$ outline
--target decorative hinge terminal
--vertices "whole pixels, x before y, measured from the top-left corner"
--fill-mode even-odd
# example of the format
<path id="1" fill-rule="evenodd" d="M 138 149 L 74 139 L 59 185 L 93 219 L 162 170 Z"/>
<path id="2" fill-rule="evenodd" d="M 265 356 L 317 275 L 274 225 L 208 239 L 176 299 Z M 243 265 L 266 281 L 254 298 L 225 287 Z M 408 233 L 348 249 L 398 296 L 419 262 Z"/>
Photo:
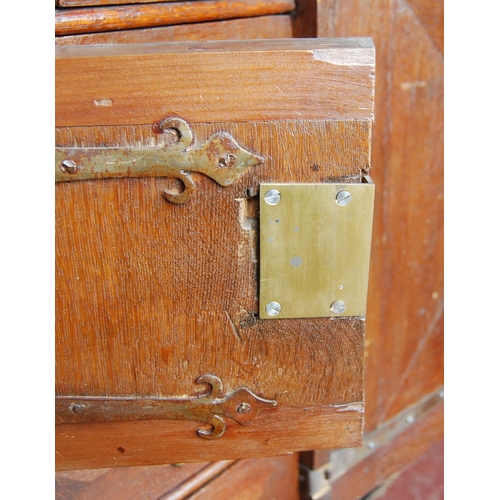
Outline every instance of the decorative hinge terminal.
<path id="1" fill-rule="evenodd" d="M 80 148 L 56 147 L 55 168 L 56 182 L 127 177 L 173 177 L 181 180 L 185 188 L 181 193 L 164 192 L 165 198 L 174 203 L 185 203 L 196 188 L 189 172 L 198 172 L 204 174 L 223 186 L 227 186 L 233 183 L 251 167 L 262 163 L 265 159 L 242 148 L 231 135 L 225 132 L 216 133 L 200 146 L 193 144 L 193 134 L 187 122 L 179 118 L 166 118 L 156 125 L 154 130 L 175 135 L 176 143 L 163 147 L 84 147 Z"/>

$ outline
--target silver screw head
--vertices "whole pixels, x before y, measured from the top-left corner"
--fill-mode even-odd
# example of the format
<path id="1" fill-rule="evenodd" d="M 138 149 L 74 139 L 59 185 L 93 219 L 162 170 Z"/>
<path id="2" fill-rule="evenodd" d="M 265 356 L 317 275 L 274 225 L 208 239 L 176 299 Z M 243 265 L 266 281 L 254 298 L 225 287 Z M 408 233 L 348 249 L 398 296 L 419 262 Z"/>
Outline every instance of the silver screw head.
<path id="1" fill-rule="evenodd" d="M 82 404 L 72 404 L 71 407 L 70 406 L 72 412 L 78 414 L 84 413 L 86 410 L 86 406 Z"/>
<path id="2" fill-rule="evenodd" d="M 344 302 L 339 300 L 332 302 L 330 309 L 333 313 L 337 314 L 341 314 L 345 312 L 346 308 L 346 306 Z"/>
<path id="3" fill-rule="evenodd" d="M 63 172 L 72 173 L 78 172 L 79 168 L 78 166 L 75 162 L 71 160 L 66 159 L 61 162 L 61 167 L 60 167 Z"/>
<path id="4" fill-rule="evenodd" d="M 277 302 L 272 302 L 268 303 L 265 308 L 266 312 L 269 316 L 277 316 L 281 311 L 281 305 Z"/>
<path id="5" fill-rule="evenodd" d="M 340 206 L 345 206 L 349 204 L 352 200 L 352 196 L 351 193 L 345 190 L 341 190 L 343 191 L 338 192 L 336 196 L 336 203 Z"/>
<path id="6" fill-rule="evenodd" d="M 238 413 L 243 414 L 248 413 L 251 409 L 251 408 L 250 404 L 244 402 L 240 404 L 237 409 Z"/>
<path id="7" fill-rule="evenodd" d="M 267 204 L 272 205 L 276 205 L 280 202 L 281 198 L 281 193 L 276 189 L 270 189 L 265 193 L 264 198 Z"/>

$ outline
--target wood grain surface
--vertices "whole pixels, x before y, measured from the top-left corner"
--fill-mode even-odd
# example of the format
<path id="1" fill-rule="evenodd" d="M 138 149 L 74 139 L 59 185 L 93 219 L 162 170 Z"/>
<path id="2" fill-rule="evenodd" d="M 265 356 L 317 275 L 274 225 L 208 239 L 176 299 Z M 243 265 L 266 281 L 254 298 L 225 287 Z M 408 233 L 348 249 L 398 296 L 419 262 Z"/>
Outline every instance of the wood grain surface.
<path id="1" fill-rule="evenodd" d="M 372 2 L 356 0 L 338 0 L 335 6 L 334 30 L 328 36 L 372 36 L 377 50 L 376 98 L 372 156 L 372 178 L 377 186 L 367 315 L 366 376 L 367 428 L 368 432 L 443 384 L 443 105 L 443 53 L 439 41 L 442 37 L 442 2 L 377 0 Z"/>
<path id="2" fill-rule="evenodd" d="M 362 402 L 363 321 L 359 319 L 311 319 L 263 321 L 258 319 L 257 198 L 253 196 L 260 182 L 326 182 L 336 179 L 359 183 L 361 172 L 369 160 L 370 122 L 293 122 L 242 124 L 230 123 L 192 126 L 200 143 L 217 131 L 224 129 L 250 150 L 264 156 L 265 161 L 226 189 L 201 175 L 194 174 L 198 189 L 188 204 L 177 206 L 165 201 L 161 192 L 172 184 L 166 179 L 127 179 L 60 183 L 56 187 L 56 255 L 57 261 L 56 294 L 57 328 L 56 351 L 57 395 L 123 395 L 180 396 L 198 390 L 193 381 L 204 373 L 213 373 L 221 378 L 229 392 L 243 385 L 265 398 L 278 398 L 285 405 Z M 57 132 L 58 145 L 79 145 L 147 144 L 156 135 L 150 127 L 65 128 Z M 325 143 L 336 145 L 332 150 L 324 148 Z"/>
<path id="3" fill-rule="evenodd" d="M 366 500 L 399 500 L 410 494 L 414 498 L 440 500 L 444 500 L 444 439 L 432 445 L 429 449 L 414 462 L 403 470 L 395 473 L 373 491 L 369 496 L 365 497 Z"/>
<path id="4" fill-rule="evenodd" d="M 62 36 L 55 37 L 55 44 L 60 46 L 67 45 L 116 44 L 129 43 L 139 44 L 144 43 L 156 43 L 186 41 L 227 40 L 272 39 L 292 38 L 294 23 L 290 15 L 274 15 L 267 16 L 227 20 L 211 22 L 184 24 L 162 27 L 117 31 L 98 33 Z"/>
<path id="5" fill-rule="evenodd" d="M 195 23 L 245 17 L 252 17 L 288 13 L 294 10 L 295 4 L 293 0 L 278 0 L 264 1 L 260 0 L 210 1 L 199 0 L 194 2 L 153 3 L 106 7 L 63 9 L 56 9 L 55 18 L 55 36 L 141 28 L 178 24 Z"/>
<path id="6" fill-rule="evenodd" d="M 371 120 L 373 116 L 374 88 L 374 49 L 370 39 L 319 40 L 291 40 L 190 43 L 130 45 L 56 47 L 56 126 L 151 124 L 175 114 L 190 122 L 232 122 L 274 120 L 323 120 L 340 119 Z M 293 67 L 293 79 L 290 72 Z"/>
<path id="7" fill-rule="evenodd" d="M 251 500 L 272 498 L 276 500 L 298 500 L 298 454 L 237 461 L 222 461 L 210 463 L 202 463 L 133 467 L 120 467 L 104 469 L 61 471 L 56 473 L 55 500 L 95 500 L 117 498 L 124 500 L 163 500 L 212 499 Z"/>
<path id="8" fill-rule="evenodd" d="M 87 469 L 192 462 L 276 456 L 309 449 L 331 448 L 333 443 L 339 447 L 360 447 L 363 424 L 363 406 L 348 405 L 344 407 L 322 406 L 316 405 L 299 408 L 280 407 L 261 412 L 251 424 L 244 427 L 229 419 L 225 433 L 221 438 L 213 440 L 202 439 L 196 434 L 201 424 L 187 421 L 161 421 L 79 424 L 63 424 L 56 426 L 56 470 Z"/>
<path id="9" fill-rule="evenodd" d="M 122 500 L 137 500 L 138 498 L 150 500 L 156 500 L 167 493 L 175 491 L 184 483 L 203 474 L 206 469 L 213 465 L 209 463 L 192 463 L 188 464 L 162 465 L 139 467 L 116 467 L 97 469 L 90 469 L 63 471 L 56 472 L 55 479 L 55 500 L 91 500 L 110 499 L 118 497 Z M 201 480 L 200 486 L 205 483 Z M 226 462 L 221 463 L 227 466 Z"/>
<path id="10" fill-rule="evenodd" d="M 226 470 L 216 479 L 189 498 L 195 500 L 218 500 L 222 499 L 241 500 L 271 499 L 276 500 L 298 500 L 298 472 L 297 455 L 288 455 L 288 456 L 238 461 L 231 469 Z M 162 500 L 171 500 L 167 498 Z"/>
<path id="11" fill-rule="evenodd" d="M 197 492 L 202 489 L 219 476 L 230 469 L 232 469 L 237 463 L 237 461 L 231 460 L 224 460 L 210 463 L 182 482 L 162 496 L 160 500 L 181 500 L 189 497 L 190 499 L 192 494 Z M 187 464 L 180 464 L 183 466 Z"/>

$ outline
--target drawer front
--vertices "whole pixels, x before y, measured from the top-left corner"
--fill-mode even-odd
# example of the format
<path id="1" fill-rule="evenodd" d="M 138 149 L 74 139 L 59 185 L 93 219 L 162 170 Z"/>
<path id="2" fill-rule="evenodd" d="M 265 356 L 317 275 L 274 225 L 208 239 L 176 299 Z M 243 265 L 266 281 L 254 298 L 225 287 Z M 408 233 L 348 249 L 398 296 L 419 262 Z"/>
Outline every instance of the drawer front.
<path id="1" fill-rule="evenodd" d="M 56 387 L 57 401 L 56 460 L 58 469 L 71 469 L 247 458 L 283 454 L 300 450 L 358 446 L 362 441 L 363 405 L 364 316 L 329 312 L 327 316 L 267 318 L 259 306 L 261 256 L 259 195 L 263 184 L 360 184 L 369 168 L 374 87 L 374 50 L 370 39 L 322 39 L 314 40 L 191 43 L 121 46 L 58 47 L 56 65 L 56 147 L 59 154 L 74 156 L 56 161 L 59 176 L 56 188 Z M 139 167 L 151 151 L 158 156 L 158 166 Z M 206 167 L 215 153 L 221 174 Z M 86 169 L 95 173 L 84 180 Z M 127 157 L 131 166 L 123 169 Z"/>

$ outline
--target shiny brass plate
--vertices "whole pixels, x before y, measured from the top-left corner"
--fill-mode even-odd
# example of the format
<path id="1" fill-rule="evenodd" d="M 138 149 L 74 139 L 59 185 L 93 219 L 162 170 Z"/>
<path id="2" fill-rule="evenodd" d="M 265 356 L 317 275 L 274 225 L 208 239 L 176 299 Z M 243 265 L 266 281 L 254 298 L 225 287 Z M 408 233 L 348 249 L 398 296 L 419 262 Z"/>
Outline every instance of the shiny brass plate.
<path id="1" fill-rule="evenodd" d="M 360 184 L 260 184 L 260 318 L 267 319 L 356 316 L 365 317 L 366 308 L 375 185 L 370 182 Z"/>

